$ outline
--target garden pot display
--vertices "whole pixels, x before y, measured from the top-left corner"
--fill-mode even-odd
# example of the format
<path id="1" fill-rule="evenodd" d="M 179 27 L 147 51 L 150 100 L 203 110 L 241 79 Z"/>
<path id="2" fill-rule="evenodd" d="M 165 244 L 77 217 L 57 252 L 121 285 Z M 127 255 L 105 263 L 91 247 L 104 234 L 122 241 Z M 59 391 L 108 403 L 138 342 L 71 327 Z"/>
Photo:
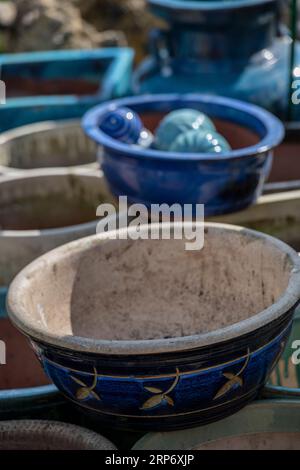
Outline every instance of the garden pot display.
<path id="1" fill-rule="evenodd" d="M 70 50 L 34 52 L 15 54 L 2 54 L 0 59 L 1 73 L 1 80 L 5 83 L 7 100 L 5 104 L 1 104 L 0 115 L 0 131 L 40 121 L 57 120 L 80 117 L 92 106 L 104 100 L 124 96 L 130 92 L 132 67 L 134 53 L 132 49 L 126 48 L 104 48 L 91 50 Z"/>
<path id="2" fill-rule="evenodd" d="M 89 139 L 85 135 L 80 126 L 80 121 L 74 120 L 68 120 L 64 121 L 51 121 L 27 125 L 5 132 L 0 135 L 0 173 L 5 174 L 19 172 L 31 169 L 49 167 L 56 167 L 85 166 L 93 170 L 99 166 L 95 163 L 96 157 L 96 145 Z"/>
<path id="3" fill-rule="evenodd" d="M 280 239 L 292 246 L 295 250 L 300 251 L 300 190 L 267 195 L 261 197 L 256 205 L 243 211 L 230 215 L 213 218 L 214 221 L 221 222 L 238 224 L 267 233 Z M 300 311 L 298 308 L 294 320 L 292 333 L 288 344 L 276 368 L 271 377 L 271 383 L 274 387 L 264 391 L 265 395 L 291 396 L 295 395 L 300 396 L 300 366 L 292 363 L 292 356 L 295 351 L 292 347 L 293 342 L 300 339 Z"/>
<path id="4" fill-rule="evenodd" d="M 17 420 L 15 421 L 4 421 L 0 422 L 0 450 L 94 450 L 115 450 L 116 448 L 111 442 L 102 436 L 81 427 L 65 423 L 52 421 L 30 420 Z"/>
<path id="5" fill-rule="evenodd" d="M 133 97 L 110 102 L 92 109 L 84 116 L 83 125 L 86 133 L 101 146 L 100 161 L 111 190 L 114 195 L 127 195 L 130 202 L 144 203 L 145 205 L 167 203 L 193 204 L 200 203 L 205 204 L 206 216 L 235 211 L 254 203 L 262 191 L 263 185 L 271 167 L 273 148 L 279 144 L 283 136 L 283 127 L 279 120 L 264 110 L 242 102 L 225 98 L 199 95 L 164 95 Z M 145 127 L 153 132 L 166 113 L 179 108 L 191 108 L 201 111 L 213 119 L 219 133 L 225 137 L 233 149 L 218 155 L 210 153 L 183 153 L 145 148 L 126 144 L 112 138 L 100 130 L 98 122 L 112 107 L 116 108 L 127 107 L 138 113 L 142 119 Z"/>
<path id="6" fill-rule="evenodd" d="M 230 0 L 226 1 L 148 0 L 151 12 L 167 21 L 168 29 L 154 31 L 150 39 L 151 56 L 141 64 L 135 74 L 134 89 L 136 93 L 152 93 L 175 92 L 187 93 L 194 92 L 210 93 L 239 99 L 259 105 L 284 118 L 287 114 L 288 96 L 290 74 L 289 70 L 290 38 L 279 33 L 280 27 L 280 0 Z M 295 79 L 297 79 L 300 61 L 300 47 L 297 41 L 295 49 Z M 293 119 L 298 121 L 300 117 L 299 105 L 293 107 Z"/>
<path id="7" fill-rule="evenodd" d="M 44 405 L 51 408 L 53 401 L 61 400 L 54 386 L 45 386 L 49 381 L 40 368 L 33 352 L 24 338 L 11 324 L 5 314 L 5 302 L 6 288 L 20 270 L 38 256 L 56 247 L 72 240 L 96 233 L 97 220 L 96 209 L 101 202 L 111 202 L 111 197 L 107 191 L 101 174 L 92 174 L 83 170 L 71 171 L 60 169 L 28 171 L 25 176 L 6 177 L 0 181 L 0 262 L 1 266 L 0 283 L 0 339 L 6 342 L 6 365 L 1 365 L 0 386 L 0 411 L 13 412 L 22 405 L 22 409 L 38 408 Z"/>
<path id="8" fill-rule="evenodd" d="M 169 430 L 194 426 L 217 420 L 233 413 L 255 398 L 261 390 L 283 351 L 291 329 L 293 313 L 300 299 L 300 260 L 296 252 L 282 242 L 267 235 L 239 227 L 220 224 L 205 224 L 205 241 L 203 250 L 195 252 L 185 249 L 186 238 L 150 240 L 148 224 L 140 227 L 141 240 L 131 240 L 136 233 L 135 226 L 119 231 L 117 239 L 111 239 L 112 234 L 104 233 L 60 247 L 36 260 L 19 274 L 10 286 L 8 305 L 10 319 L 31 341 L 45 371 L 66 397 L 84 410 L 108 425 L 139 430 Z M 169 226 L 172 232 L 183 226 L 174 223 Z M 192 225 L 184 222 L 184 231 Z M 198 222 L 193 228 L 204 229 Z"/>
<path id="9" fill-rule="evenodd" d="M 189 430 L 169 433 L 149 433 L 140 439 L 132 449 L 137 450 L 241 450 L 300 450 L 300 405 L 298 401 L 272 400 L 259 401 L 252 403 L 234 415 L 226 418 L 219 422 Z"/>

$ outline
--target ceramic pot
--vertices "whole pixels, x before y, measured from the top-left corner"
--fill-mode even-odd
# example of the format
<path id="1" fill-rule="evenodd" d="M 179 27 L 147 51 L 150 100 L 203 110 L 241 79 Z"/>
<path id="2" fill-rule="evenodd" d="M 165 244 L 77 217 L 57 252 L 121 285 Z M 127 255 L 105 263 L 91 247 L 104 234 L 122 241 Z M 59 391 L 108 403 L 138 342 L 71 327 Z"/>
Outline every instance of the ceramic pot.
<path id="1" fill-rule="evenodd" d="M 83 170 L 71 171 L 60 169 L 27 171 L 26 176 L 7 177 L 0 182 L 0 260 L 1 267 L 0 284 L 0 338 L 6 342 L 6 365 L 1 365 L 0 388 L 0 410 L 11 415 L 22 405 L 22 410 L 53 406 L 53 402 L 61 401 L 56 388 L 51 385 L 46 385 L 49 381 L 40 368 L 37 360 L 27 343 L 6 317 L 5 302 L 7 287 L 13 278 L 23 267 L 42 254 L 56 247 L 72 240 L 96 233 L 97 220 L 96 209 L 99 203 L 111 201 L 111 197 L 107 191 L 101 173 L 92 174 Z"/>
<path id="2" fill-rule="evenodd" d="M 152 32 L 150 39 L 150 55 L 136 70 L 134 76 L 134 90 L 135 94 L 150 93 L 191 93 L 198 92 L 235 98 L 261 106 L 286 119 L 290 73 L 290 38 L 281 28 L 280 0 L 216 0 L 212 1 L 198 0 L 148 0 L 149 6 L 152 12 L 167 22 L 166 28 Z M 294 63 L 296 81 L 300 62 L 300 44 L 296 40 Z M 292 111 L 294 121 L 299 121 L 299 105 L 294 105 Z M 297 99 L 299 93 L 295 91 Z"/>
<path id="3" fill-rule="evenodd" d="M 300 450 L 300 406 L 299 401 L 271 400 L 266 400 L 253 403 L 237 413 L 219 422 L 189 430 L 170 433 L 150 433 L 140 439 L 132 449 L 137 450 L 241 450 Z"/>
<path id="4" fill-rule="evenodd" d="M 111 442 L 104 437 L 91 431 L 78 426 L 65 423 L 52 421 L 26 420 L 19 420 L 15 421 L 4 421 L 0 422 L 0 450 L 94 450 L 115 450 L 116 448 Z"/>
<path id="5" fill-rule="evenodd" d="M 99 159 L 111 190 L 115 196 L 127 195 L 130 202 L 144 203 L 145 205 L 167 203 L 193 204 L 200 203 L 205 204 L 205 215 L 219 214 L 235 211 L 254 203 L 261 193 L 265 179 L 269 173 L 272 162 L 273 149 L 283 138 L 283 127 L 279 120 L 265 111 L 254 106 L 230 99 L 197 95 L 149 95 L 120 100 L 97 107 L 87 113 L 83 120 L 83 126 L 87 134 L 101 146 Z M 178 108 L 195 108 L 209 115 L 215 122 L 217 129 L 229 142 L 233 150 L 219 155 L 204 153 L 193 154 L 157 151 L 153 149 L 146 149 L 127 145 L 112 139 L 99 129 L 98 123 L 102 116 L 112 104 L 116 106 L 127 106 L 141 115 L 145 127 L 153 131 L 166 113 Z"/>
<path id="6" fill-rule="evenodd" d="M 85 135 L 81 128 L 79 120 L 68 120 L 64 121 L 53 121 L 38 123 L 20 127 L 0 134 L 0 173 L 4 174 L 20 172 L 37 168 L 54 167 L 85 167 L 95 171 L 96 165 L 96 145 L 89 139 Z"/>
<path id="7" fill-rule="evenodd" d="M 31 123 L 50 120 L 59 120 L 80 117 L 92 106 L 102 101 L 126 95 L 130 92 L 134 51 L 129 48 L 103 48 L 90 50 L 70 50 L 34 52 L 15 54 L 2 54 L 0 59 L 1 79 L 6 85 L 6 104 L 1 103 L 0 115 L 0 131 L 6 130 Z"/>
<path id="8" fill-rule="evenodd" d="M 219 224 L 206 224 L 204 249 L 193 253 L 185 248 L 186 239 L 155 240 L 147 239 L 149 226 L 140 226 L 141 240 L 132 240 L 136 232 L 135 226 L 115 233 L 105 233 L 60 247 L 35 261 L 18 275 L 11 285 L 8 297 L 8 307 L 11 320 L 30 340 L 46 372 L 63 394 L 82 409 L 112 426 L 136 429 L 168 430 L 193 426 L 220 419 L 235 412 L 257 396 L 282 353 L 291 329 L 293 313 L 300 299 L 300 260 L 296 252 L 282 242 L 264 234 L 239 227 Z M 178 222 L 168 227 L 178 231 Z M 204 226 L 198 223 L 194 227 L 200 231 Z M 192 226 L 184 222 L 184 231 Z"/>
<path id="9" fill-rule="evenodd" d="M 300 190 L 266 195 L 261 197 L 256 205 L 243 211 L 230 215 L 212 218 L 213 221 L 219 222 L 239 224 L 249 228 L 255 229 L 276 237 L 287 243 L 299 252 L 300 248 Z M 276 368 L 271 376 L 270 382 L 274 387 L 267 387 L 264 391 L 264 396 L 280 396 L 284 397 L 295 396 L 300 396 L 300 369 L 299 365 L 293 363 L 292 357 L 296 350 L 292 346 L 294 342 L 300 338 L 300 311 L 298 307 L 294 319 L 292 333 L 288 344 Z"/>

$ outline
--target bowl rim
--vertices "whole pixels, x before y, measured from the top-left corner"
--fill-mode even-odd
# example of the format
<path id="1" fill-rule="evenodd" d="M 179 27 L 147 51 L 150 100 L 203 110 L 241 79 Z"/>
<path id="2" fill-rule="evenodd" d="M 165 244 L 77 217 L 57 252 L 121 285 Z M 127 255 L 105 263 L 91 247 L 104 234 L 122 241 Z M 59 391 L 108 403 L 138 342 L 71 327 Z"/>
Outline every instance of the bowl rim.
<path id="1" fill-rule="evenodd" d="M 239 10 L 237 9 L 256 7 L 262 5 L 276 2 L 276 0 L 241 0 L 237 1 L 231 0 L 226 1 L 226 5 L 222 0 L 217 0 L 212 2 L 208 0 L 204 0 L 199 2 L 188 0 L 183 2 L 182 0 L 148 0 L 151 8 L 152 7 L 162 8 L 167 11 L 169 10 L 173 11 L 188 12 L 224 10 Z"/>
<path id="2" fill-rule="evenodd" d="M 238 100 L 214 95 L 189 93 L 190 94 L 161 94 L 153 95 L 149 94 L 125 98 L 114 100 L 95 106 L 85 113 L 82 119 L 82 126 L 86 134 L 100 145 L 113 151 L 129 157 L 134 157 L 140 159 L 162 160 L 167 161 L 174 160 L 186 163 L 190 161 L 222 161 L 238 159 L 268 152 L 278 145 L 283 139 L 285 133 L 283 124 L 280 120 L 269 112 L 255 105 Z M 265 136 L 259 140 L 256 144 L 250 146 L 224 152 L 218 156 L 213 153 L 187 153 L 160 151 L 153 149 L 141 149 L 137 146 L 130 146 L 114 139 L 107 135 L 98 127 L 99 115 L 109 110 L 113 110 L 119 107 L 124 106 L 129 107 L 144 104 L 145 106 L 155 103 L 160 104 L 163 102 L 171 103 L 176 103 L 177 101 L 186 102 L 188 108 L 195 102 L 206 104 L 211 104 L 230 109 L 234 108 L 243 113 L 254 116 L 262 124 L 265 129 Z"/>
<path id="3" fill-rule="evenodd" d="M 300 295 L 300 258 L 297 252 L 283 242 L 266 234 L 239 226 L 209 222 L 204 223 L 204 227 L 227 232 L 240 232 L 253 238 L 264 240 L 286 255 L 290 259 L 291 267 L 289 281 L 285 290 L 275 303 L 262 311 L 242 321 L 209 332 L 180 337 L 176 337 L 165 339 L 135 340 L 105 340 L 69 335 L 64 337 L 48 332 L 44 326 L 38 325 L 27 313 L 23 300 L 23 293 L 31 278 L 48 263 L 53 264 L 64 258 L 100 245 L 104 242 L 113 242 L 111 236 L 116 236 L 116 232 L 133 231 L 135 227 L 128 227 L 115 231 L 95 235 L 74 241 L 45 254 L 31 263 L 18 274 L 10 286 L 7 298 L 7 304 L 8 316 L 17 328 L 32 339 L 51 346 L 73 351 L 95 354 L 132 355 L 143 354 L 155 354 L 167 352 L 177 352 L 195 349 L 227 341 L 254 331 L 279 318 L 299 303 Z M 203 228 L 203 222 L 183 222 L 195 228 L 200 224 Z M 141 225 L 139 230 L 148 230 L 149 224 Z M 170 226 L 178 225 L 177 221 Z"/>
<path id="4" fill-rule="evenodd" d="M 118 450 L 112 442 L 102 435 L 82 426 L 76 424 L 46 419 L 47 420 L 37 419 L 15 419 L 13 420 L 5 420 L 0 422 L 0 442 L 10 442 L 16 432 L 20 437 L 20 434 L 29 438 L 33 433 L 38 441 L 42 436 L 55 436 L 58 441 L 61 435 L 62 436 L 69 441 L 75 441 L 76 444 L 83 449 L 96 450 Z"/>

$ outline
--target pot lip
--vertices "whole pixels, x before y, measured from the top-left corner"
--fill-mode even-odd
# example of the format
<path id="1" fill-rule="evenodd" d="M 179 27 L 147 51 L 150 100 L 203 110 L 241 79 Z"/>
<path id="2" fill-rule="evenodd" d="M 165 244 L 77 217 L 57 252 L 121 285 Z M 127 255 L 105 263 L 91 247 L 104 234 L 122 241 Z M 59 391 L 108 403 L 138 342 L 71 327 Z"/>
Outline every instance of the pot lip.
<path id="1" fill-rule="evenodd" d="M 265 234 L 238 226 L 210 222 L 204 224 L 206 228 L 215 230 L 231 232 L 241 232 L 255 239 L 265 240 L 286 255 L 291 263 L 291 270 L 288 285 L 285 291 L 275 303 L 262 311 L 243 321 L 206 333 L 166 339 L 140 340 L 99 340 L 77 336 L 69 336 L 63 337 L 46 331 L 45 327 L 37 326 L 36 322 L 28 315 L 23 302 L 23 292 L 32 276 L 47 263 L 55 263 L 67 256 L 85 251 L 104 242 L 112 241 L 111 236 L 116 237 L 116 231 L 108 232 L 80 239 L 58 248 L 34 261 L 18 274 L 10 286 L 7 299 L 7 306 L 8 314 L 12 322 L 24 333 L 35 340 L 53 347 L 57 347 L 79 353 L 123 355 L 155 354 L 167 352 L 179 352 L 203 347 L 224 342 L 257 330 L 288 312 L 298 304 L 300 297 L 300 258 L 296 252 L 283 242 Z M 188 225 L 194 228 L 199 225 L 203 227 L 203 222 L 184 222 L 184 226 Z M 117 231 L 118 233 L 135 230 L 134 226 Z M 149 225 L 141 225 L 140 230 L 148 230 Z M 178 223 L 172 223 L 171 226 L 178 226 Z"/>
<path id="2" fill-rule="evenodd" d="M 25 180 L 31 178 L 37 178 L 50 176 L 50 177 L 71 175 L 75 177 L 86 177 L 95 179 L 95 178 L 99 179 L 99 186 L 104 183 L 103 171 L 91 172 L 89 168 L 82 166 L 84 167 L 66 167 L 31 169 L 24 172 L 8 173 L 2 176 L 1 177 L 0 185 L 20 180 Z M 1 239 L 34 238 L 48 237 L 46 238 L 75 233 L 87 230 L 91 230 L 96 227 L 99 220 L 95 218 L 94 220 L 80 224 L 65 227 L 61 227 L 49 229 L 35 230 L 0 230 L 0 242 L 1 244 Z"/>
<path id="3" fill-rule="evenodd" d="M 86 134 L 93 140 L 114 152 L 118 152 L 126 157 L 134 157 L 140 159 L 172 161 L 173 160 L 180 161 L 186 163 L 192 161 L 212 161 L 214 162 L 238 159 L 268 152 L 278 145 L 282 140 L 284 136 L 284 127 L 279 119 L 267 111 L 255 105 L 240 101 L 235 99 L 205 94 L 192 94 L 163 94 L 153 95 L 149 94 L 115 100 L 110 101 L 92 108 L 83 116 L 82 122 L 82 126 Z M 127 145 L 114 139 L 107 135 L 99 129 L 98 124 L 100 114 L 110 109 L 114 110 L 117 107 L 125 106 L 129 107 L 142 104 L 146 106 L 156 104 L 158 107 L 158 112 L 161 107 L 161 103 L 176 103 L 177 101 L 186 103 L 187 107 L 191 106 L 194 102 L 216 105 L 221 108 L 235 109 L 245 114 L 250 115 L 258 120 L 265 129 L 265 136 L 256 144 L 246 147 L 225 152 L 219 157 L 212 153 L 184 153 L 160 151 L 152 149 L 141 149 L 137 147 Z"/>
<path id="4" fill-rule="evenodd" d="M 16 431 L 19 436 L 21 431 L 30 438 L 30 434 L 35 434 L 37 441 L 41 435 L 53 435 L 58 436 L 64 435 L 64 437 L 72 441 L 75 440 L 79 447 L 83 449 L 98 450 L 102 449 L 111 450 L 115 450 L 117 449 L 114 444 L 102 435 L 91 430 L 75 424 L 52 420 L 30 419 L 17 419 L 13 420 L 0 421 L 0 438 L 3 442 L 12 440 L 11 439 Z"/>
<path id="5" fill-rule="evenodd" d="M 150 6 L 156 7 L 163 8 L 167 10 L 187 12 L 207 11 L 226 10 L 239 10 L 239 9 L 255 7 L 265 4 L 271 3 L 275 3 L 275 0 L 239 0 L 239 2 L 232 0 L 226 1 L 226 5 L 222 0 L 218 0 L 213 2 L 209 1 L 204 1 L 198 2 L 187 0 L 189 1 L 175 0 L 148 0 Z"/>

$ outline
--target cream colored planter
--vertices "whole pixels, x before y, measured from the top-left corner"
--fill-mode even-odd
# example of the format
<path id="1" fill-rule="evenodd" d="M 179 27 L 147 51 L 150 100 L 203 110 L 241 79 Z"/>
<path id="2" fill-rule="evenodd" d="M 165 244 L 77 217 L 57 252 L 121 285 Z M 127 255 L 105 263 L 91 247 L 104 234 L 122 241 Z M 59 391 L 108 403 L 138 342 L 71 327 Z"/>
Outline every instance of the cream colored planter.
<path id="1" fill-rule="evenodd" d="M 81 128 L 79 120 L 67 120 L 65 121 L 48 121 L 24 126 L 5 132 L 0 135 L 0 174 L 9 174 L 38 168 L 55 167 L 84 167 L 92 169 L 97 169 L 99 165 L 96 161 L 96 145 L 89 139 L 85 135 Z"/>
<path id="2" fill-rule="evenodd" d="M 0 182 L 0 286 L 7 286 L 18 272 L 35 258 L 52 249 L 67 242 L 96 233 L 96 226 L 99 221 L 96 217 L 96 208 L 102 202 L 112 202 L 112 197 L 106 188 L 103 176 L 100 172 L 94 174 L 84 170 L 49 169 L 28 171 L 25 176 L 20 175 L 8 176 Z"/>

